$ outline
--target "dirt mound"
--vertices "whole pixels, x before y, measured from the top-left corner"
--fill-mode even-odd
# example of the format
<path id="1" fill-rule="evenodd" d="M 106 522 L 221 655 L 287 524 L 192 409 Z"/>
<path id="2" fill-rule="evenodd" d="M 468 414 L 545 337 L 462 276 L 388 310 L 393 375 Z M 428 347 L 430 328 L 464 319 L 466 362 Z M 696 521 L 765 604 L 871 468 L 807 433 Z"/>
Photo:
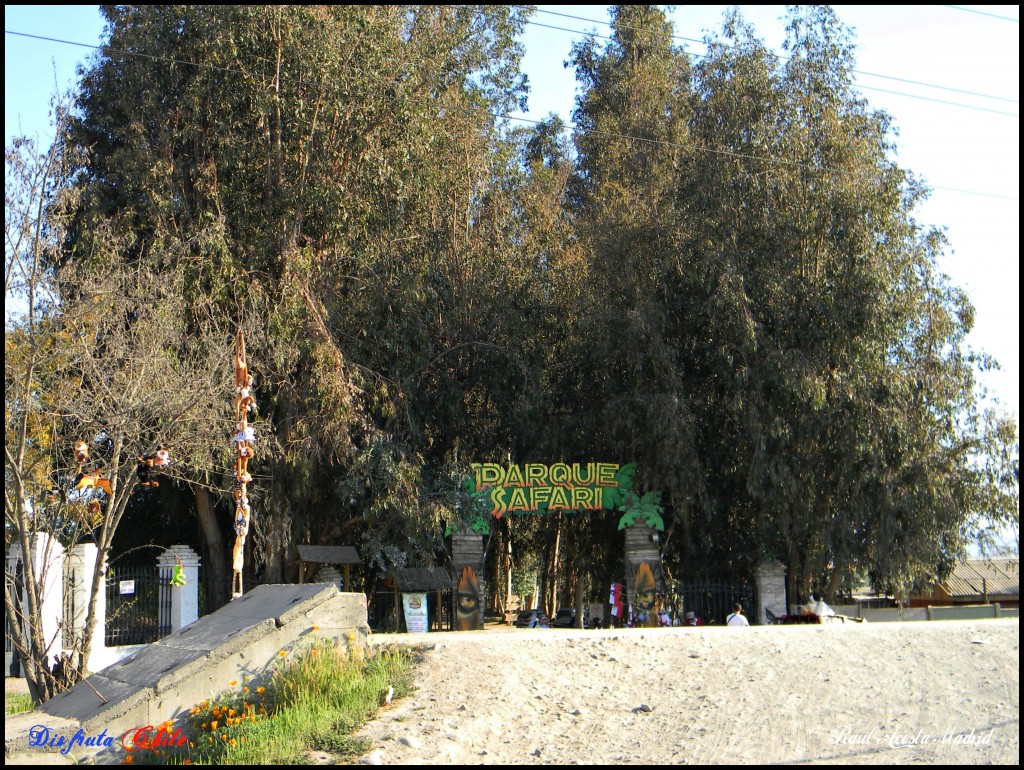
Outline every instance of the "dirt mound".
<path id="1" fill-rule="evenodd" d="M 390 764 L 641 764 L 823 762 L 870 764 L 923 763 L 1018 763 L 1019 742 L 1019 622 L 1015 619 L 999 620 L 771 627 L 580 631 L 508 629 L 461 633 L 372 636 L 371 643 L 425 645 L 413 695 L 393 703 L 359 733 L 374 740 L 374 749 L 363 762 Z"/>

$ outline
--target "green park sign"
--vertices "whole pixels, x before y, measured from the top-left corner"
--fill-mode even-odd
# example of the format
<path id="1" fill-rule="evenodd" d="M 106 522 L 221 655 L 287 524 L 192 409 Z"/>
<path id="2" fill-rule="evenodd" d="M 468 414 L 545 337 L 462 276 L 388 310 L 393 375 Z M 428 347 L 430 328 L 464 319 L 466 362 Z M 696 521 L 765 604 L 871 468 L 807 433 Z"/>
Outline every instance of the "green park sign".
<path id="1" fill-rule="evenodd" d="M 633 490 L 634 464 L 594 463 L 517 464 L 471 463 L 472 475 L 465 480 L 465 491 L 473 501 L 470 518 L 471 530 L 482 533 L 490 531 L 486 519 L 492 516 L 498 520 L 506 514 L 533 514 L 562 511 L 613 510 L 623 513 L 619 523 L 620 530 L 639 522 L 663 531 L 661 493 L 656 491 L 640 495 Z"/>
<path id="2" fill-rule="evenodd" d="M 506 513 L 532 513 L 561 510 L 597 510 L 618 508 L 622 501 L 623 492 L 631 488 L 633 467 L 609 463 L 572 463 L 505 465 L 490 463 L 475 463 L 471 465 L 473 473 L 473 491 L 477 496 L 485 492 L 490 503 L 490 514 L 499 519 Z"/>

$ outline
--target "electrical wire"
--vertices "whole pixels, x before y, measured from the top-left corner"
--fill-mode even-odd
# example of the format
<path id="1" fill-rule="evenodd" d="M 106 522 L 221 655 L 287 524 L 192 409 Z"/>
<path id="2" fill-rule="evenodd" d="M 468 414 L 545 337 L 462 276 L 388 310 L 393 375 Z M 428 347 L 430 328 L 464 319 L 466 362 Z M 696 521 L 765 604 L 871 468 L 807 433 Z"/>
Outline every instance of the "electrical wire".
<path id="1" fill-rule="evenodd" d="M 944 7 L 985 16 L 1014 23 L 1019 23 L 1019 18 L 1007 17 L 971 8 L 951 5 L 945 5 Z"/>
<path id="2" fill-rule="evenodd" d="M 593 130 L 589 134 L 605 137 L 672 147 L 692 152 L 700 152 L 749 160 L 757 160 L 765 163 L 822 172 L 836 172 L 832 168 L 801 163 L 771 156 L 758 156 L 699 146 L 686 146 L 666 141 Z M 198 63 L 107 47 L 106 51 L 123 55 L 144 58 L 154 61 L 186 65 L 198 68 L 244 76 L 244 72 L 230 68 Z M 87 44 L 4 29 L 6 34 L 99 50 L 105 48 L 101 45 Z M 960 189 L 932 186 L 932 188 L 1009 200 L 1018 199 L 989 193 L 969 191 Z M 543 122 L 509 114 L 496 114 L 494 119 L 515 121 L 537 125 Z M 590 35 L 604 39 L 612 39 L 605 36 L 526 21 L 542 27 L 579 34 Z M 975 107 L 921 97 L 915 97 L 950 105 L 1007 115 L 1011 114 Z M 566 123 L 565 128 L 577 133 L 579 129 L 576 124 Z M 423 106 L 429 106 L 424 102 L 412 101 Z"/>
<path id="3" fill-rule="evenodd" d="M 978 92 L 944 86 L 887 75 L 856 70 L 850 70 L 851 73 L 891 80 L 936 89 L 987 99 L 1019 104 L 1019 100 L 1006 97 L 990 95 Z M 1018 113 L 1011 113 L 955 102 L 944 101 L 902 92 L 890 91 L 883 91 L 892 94 L 896 94 L 935 102 L 951 106 L 1018 117 Z M 524 22 L 531 25 L 554 30 L 606 40 L 614 40 L 610 36 L 551 25 L 533 21 Z M 704 58 L 711 55 L 686 52 L 696 58 Z M 856 87 L 873 90 L 884 90 L 858 84 Z M 784 61 L 793 58 L 774 54 Z M 624 27 L 628 29 L 636 29 L 631 27 Z"/>
<path id="4" fill-rule="evenodd" d="M 1018 104 L 1018 99 L 997 96 L 919 81 L 888 75 L 857 70 L 851 70 L 853 73 L 897 81 L 920 86 L 944 90 L 984 98 Z M 612 23 L 542 9 L 530 6 L 516 6 L 522 9 L 531 7 L 535 12 L 608 26 L 612 26 Z M 671 35 L 672 39 L 706 45 L 704 40 L 677 35 Z M 636 31 L 642 31 L 638 28 L 624 25 L 615 25 L 621 28 Z M 577 34 L 592 34 L 587 32 L 571 30 Z M 690 54 L 699 58 L 708 54 Z M 538 23 L 527 20 L 527 24 Z M 604 36 L 597 36 L 606 39 L 612 39 Z M 556 27 L 550 27 L 554 29 L 564 29 Z M 957 8 L 955 5 L 946 7 Z M 785 59 L 792 58 L 780 56 Z M 960 10 L 972 10 L 962 8 Z"/>

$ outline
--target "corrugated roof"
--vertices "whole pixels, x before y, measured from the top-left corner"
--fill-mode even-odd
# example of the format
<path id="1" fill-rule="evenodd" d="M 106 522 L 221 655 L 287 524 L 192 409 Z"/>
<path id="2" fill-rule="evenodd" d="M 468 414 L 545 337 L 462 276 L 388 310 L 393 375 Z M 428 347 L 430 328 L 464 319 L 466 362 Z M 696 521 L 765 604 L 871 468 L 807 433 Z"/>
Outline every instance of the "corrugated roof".
<path id="1" fill-rule="evenodd" d="M 942 585 L 951 597 L 980 597 L 986 590 L 989 597 L 1002 595 L 1011 596 L 1019 595 L 1019 558 L 995 558 L 970 560 L 957 564 L 952 574 Z"/>
<path id="2" fill-rule="evenodd" d="M 360 564 L 361 560 L 355 548 L 350 546 L 328 546 L 298 545 L 299 559 L 304 562 L 330 564 Z"/>
<path id="3" fill-rule="evenodd" d="M 438 567 L 434 568 L 416 568 L 394 569 L 391 575 L 399 592 L 409 592 L 451 590 L 454 586 L 454 580 L 445 569 Z"/>

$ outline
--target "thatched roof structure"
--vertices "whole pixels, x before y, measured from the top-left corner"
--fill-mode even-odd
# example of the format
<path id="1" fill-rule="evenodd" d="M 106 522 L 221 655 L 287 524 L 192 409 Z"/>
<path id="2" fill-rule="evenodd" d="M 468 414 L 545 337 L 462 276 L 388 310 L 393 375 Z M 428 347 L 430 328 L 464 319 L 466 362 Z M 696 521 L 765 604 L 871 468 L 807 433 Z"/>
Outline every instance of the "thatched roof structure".
<path id="1" fill-rule="evenodd" d="M 455 584 L 452 578 L 446 570 L 439 567 L 433 568 L 409 568 L 393 570 L 389 577 L 394 581 L 395 588 L 400 592 L 414 592 L 445 591 L 452 590 Z"/>
<path id="2" fill-rule="evenodd" d="M 355 548 L 350 546 L 329 546 L 297 545 L 300 560 L 307 563 L 336 564 L 360 564 L 361 560 Z"/>

